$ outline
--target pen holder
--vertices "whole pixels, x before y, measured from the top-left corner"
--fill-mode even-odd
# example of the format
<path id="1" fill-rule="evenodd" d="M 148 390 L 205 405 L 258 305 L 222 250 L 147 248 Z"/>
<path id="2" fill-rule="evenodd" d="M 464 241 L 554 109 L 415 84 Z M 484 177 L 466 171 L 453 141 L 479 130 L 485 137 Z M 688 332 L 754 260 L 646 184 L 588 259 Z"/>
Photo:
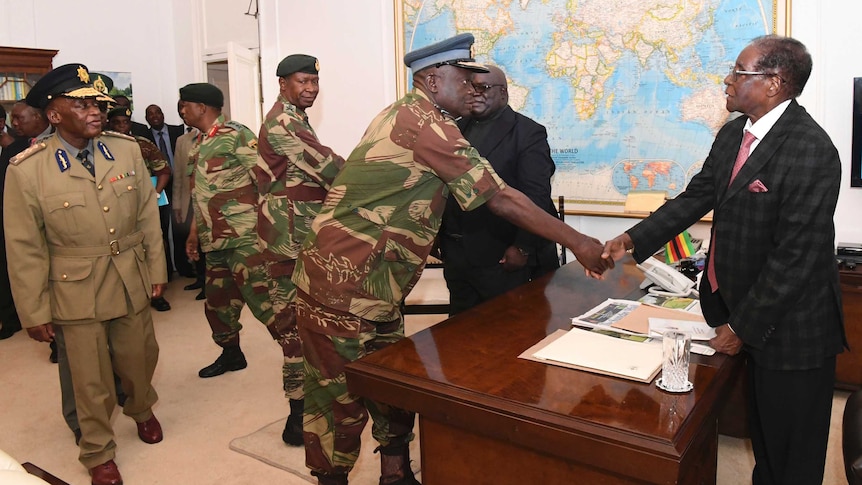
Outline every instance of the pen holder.
<path id="1" fill-rule="evenodd" d="M 690 357 L 691 339 L 688 333 L 672 330 L 664 333 L 662 343 L 663 349 L 662 375 L 656 382 L 657 387 L 666 391 L 678 393 L 691 391 L 694 385 L 688 380 Z"/>

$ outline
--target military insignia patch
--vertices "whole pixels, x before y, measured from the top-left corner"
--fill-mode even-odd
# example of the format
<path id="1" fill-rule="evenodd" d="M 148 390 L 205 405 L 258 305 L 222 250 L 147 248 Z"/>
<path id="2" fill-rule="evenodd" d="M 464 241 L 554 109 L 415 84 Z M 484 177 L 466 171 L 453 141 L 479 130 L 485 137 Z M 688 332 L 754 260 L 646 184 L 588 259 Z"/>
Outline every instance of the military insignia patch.
<path id="1" fill-rule="evenodd" d="M 135 175 L 135 171 L 131 171 L 129 172 L 123 173 L 109 179 L 110 182 L 112 183 L 125 178 L 130 177 Z"/>
<path id="2" fill-rule="evenodd" d="M 316 71 L 320 71 L 320 65 L 319 60 L 316 59 L 315 62 L 315 69 Z"/>
<path id="3" fill-rule="evenodd" d="M 77 74 L 80 81 L 84 83 L 89 83 L 89 74 L 87 70 L 82 66 L 79 66 L 77 70 Z"/>
<path id="4" fill-rule="evenodd" d="M 103 142 L 99 141 L 97 144 L 97 146 L 99 150 L 106 159 L 110 161 L 114 161 L 115 159 L 110 151 L 107 146 Z"/>
<path id="5" fill-rule="evenodd" d="M 60 169 L 61 173 L 64 172 L 70 168 L 70 162 L 67 153 L 62 149 L 58 149 L 55 153 L 55 158 Z"/>
<path id="6" fill-rule="evenodd" d="M 103 93 L 105 94 L 109 93 L 106 85 L 104 81 L 101 76 L 97 76 L 97 77 L 93 84 L 94 88 Z"/>

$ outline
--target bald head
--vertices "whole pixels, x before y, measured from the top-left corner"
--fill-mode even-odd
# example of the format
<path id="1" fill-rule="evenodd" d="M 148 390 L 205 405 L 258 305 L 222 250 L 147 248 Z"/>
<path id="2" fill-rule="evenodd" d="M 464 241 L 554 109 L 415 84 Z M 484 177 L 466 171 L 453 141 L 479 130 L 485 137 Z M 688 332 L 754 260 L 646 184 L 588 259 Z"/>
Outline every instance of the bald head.
<path id="1" fill-rule="evenodd" d="M 483 120 L 492 117 L 508 105 L 508 93 L 506 76 L 501 69 L 496 66 L 488 65 L 489 73 L 474 73 L 471 80 L 474 90 L 474 98 L 471 107 L 471 117 L 478 120 Z"/>

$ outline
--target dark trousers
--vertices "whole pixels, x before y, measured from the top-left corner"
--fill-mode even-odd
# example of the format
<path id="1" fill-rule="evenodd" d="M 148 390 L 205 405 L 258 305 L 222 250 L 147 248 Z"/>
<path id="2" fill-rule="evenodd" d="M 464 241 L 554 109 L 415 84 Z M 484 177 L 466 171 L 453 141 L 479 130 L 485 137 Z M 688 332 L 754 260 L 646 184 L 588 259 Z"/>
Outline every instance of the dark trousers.
<path id="1" fill-rule="evenodd" d="M 821 368 L 796 371 L 779 371 L 762 368 L 749 359 L 748 364 L 750 387 L 749 416 L 752 446 L 756 463 L 752 478 L 753 485 L 820 485 L 823 479 L 826 456 L 835 378 L 835 356 L 826 360 Z"/>
<path id="2" fill-rule="evenodd" d="M 447 244 L 444 248 L 444 276 L 450 294 L 449 307 L 449 315 L 455 315 L 528 282 L 530 278 L 530 270 L 526 266 L 517 271 L 509 272 L 504 270 L 502 264 L 495 264 L 487 266 L 477 266 L 472 264 L 466 252 L 458 249 L 457 243 Z"/>
<path id="3" fill-rule="evenodd" d="M 166 259 L 166 265 L 168 278 L 171 279 L 171 276 L 174 270 L 174 265 L 172 261 L 170 243 L 170 226 L 172 214 L 171 206 L 169 205 L 160 206 L 159 209 L 160 221 L 163 239 L 165 259 Z"/>
<path id="4" fill-rule="evenodd" d="M 183 276 L 189 277 L 195 274 L 202 279 L 205 270 L 205 266 L 197 266 L 189 260 L 185 250 L 185 246 L 190 230 L 191 225 L 194 220 L 194 216 L 191 207 L 191 202 L 189 202 L 188 215 L 184 222 L 177 222 L 175 218 L 171 220 L 171 226 L 173 241 L 173 258 L 176 271 Z"/>
<path id="5" fill-rule="evenodd" d="M 20 328 L 20 322 L 12 295 L 8 272 L 5 245 L 4 231 L 0 230 L 0 320 L 3 326 L 8 326 L 12 328 Z M 1 225 L 3 220 L 0 220 Z"/>

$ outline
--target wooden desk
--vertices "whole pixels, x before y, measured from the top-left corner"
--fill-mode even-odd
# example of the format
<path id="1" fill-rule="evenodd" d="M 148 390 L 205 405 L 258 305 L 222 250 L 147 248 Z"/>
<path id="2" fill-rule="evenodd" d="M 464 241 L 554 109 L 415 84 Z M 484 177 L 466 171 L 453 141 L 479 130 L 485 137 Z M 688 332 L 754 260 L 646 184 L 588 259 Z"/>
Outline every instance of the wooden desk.
<path id="1" fill-rule="evenodd" d="M 347 366 L 347 377 L 351 392 L 419 413 L 422 461 L 422 481 L 424 485 L 558 483 L 715 483 L 717 454 L 718 417 L 743 369 L 744 360 L 717 354 L 711 357 L 692 355 L 691 378 L 695 391 L 680 395 L 666 393 L 650 385 L 518 359 L 517 355 L 557 329 L 570 327 L 570 319 L 610 297 L 624 298 L 636 290 L 643 277 L 630 260 L 609 273 L 605 281 L 589 280 L 578 263 L 571 263 L 552 274 L 448 320 Z"/>
<path id="2" fill-rule="evenodd" d="M 862 267 L 858 266 L 852 269 L 845 266 L 839 266 L 839 275 L 843 306 L 845 331 L 850 350 L 846 350 L 837 356 L 836 363 L 836 388 L 853 391 L 862 388 Z"/>

